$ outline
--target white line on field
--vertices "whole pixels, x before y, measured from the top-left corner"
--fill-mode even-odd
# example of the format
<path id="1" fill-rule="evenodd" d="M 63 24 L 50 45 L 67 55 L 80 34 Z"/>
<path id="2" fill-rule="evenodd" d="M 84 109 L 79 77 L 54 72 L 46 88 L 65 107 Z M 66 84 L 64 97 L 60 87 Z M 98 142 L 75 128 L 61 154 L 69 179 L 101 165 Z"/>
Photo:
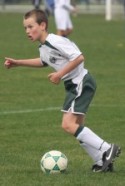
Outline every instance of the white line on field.
<path id="1" fill-rule="evenodd" d="M 48 107 L 46 108 L 32 109 L 17 110 L 12 110 L 4 111 L 0 111 L 0 115 L 17 114 L 30 113 L 37 112 L 52 111 L 56 110 L 60 110 L 62 108 L 60 107 Z M 105 108 L 103 107 L 107 108 L 105 107 L 110 108 L 112 108 L 115 107 L 113 108 L 118 107 L 125 107 L 125 105 L 114 105 L 116 104 L 110 105 L 100 105 L 92 104 L 91 107 L 96 107 Z"/>
<path id="2" fill-rule="evenodd" d="M 1 111 L 0 114 L 1 115 L 13 114 L 17 114 L 20 113 L 18 114 L 23 113 L 28 113 L 37 112 L 50 111 L 57 110 L 61 108 L 59 107 L 50 107 L 46 108 L 34 109 L 28 109 L 24 110 L 26 109 L 22 110 L 15 110 L 5 111 Z"/>

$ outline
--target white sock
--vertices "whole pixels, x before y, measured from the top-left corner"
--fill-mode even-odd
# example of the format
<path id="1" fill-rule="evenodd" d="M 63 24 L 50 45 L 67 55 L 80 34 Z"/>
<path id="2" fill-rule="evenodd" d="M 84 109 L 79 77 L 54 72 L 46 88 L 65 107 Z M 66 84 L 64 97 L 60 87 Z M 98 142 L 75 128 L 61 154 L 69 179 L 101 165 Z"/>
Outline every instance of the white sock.
<path id="1" fill-rule="evenodd" d="M 94 162 L 94 164 L 98 164 L 98 165 L 102 166 L 103 164 L 102 158 L 103 154 L 100 150 L 95 149 L 92 147 L 84 143 L 80 143 L 81 147 L 85 149 L 85 150 L 93 160 Z"/>
<path id="2" fill-rule="evenodd" d="M 101 151 L 104 152 L 108 150 L 110 147 L 111 149 L 111 144 L 108 143 L 104 141 L 100 148 Z"/>
<path id="3" fill-rule="evenodd" d="M 76 138 L 81 142 L 82 142 L 88 145 L 97 150 L 102 150 L 100 151 L 104 152 L 110 148 L 112 146 L 106 142 L 98 136 L 92 131 L 87 127 L 84 127 L 81 131 L 77 136 Z"/>

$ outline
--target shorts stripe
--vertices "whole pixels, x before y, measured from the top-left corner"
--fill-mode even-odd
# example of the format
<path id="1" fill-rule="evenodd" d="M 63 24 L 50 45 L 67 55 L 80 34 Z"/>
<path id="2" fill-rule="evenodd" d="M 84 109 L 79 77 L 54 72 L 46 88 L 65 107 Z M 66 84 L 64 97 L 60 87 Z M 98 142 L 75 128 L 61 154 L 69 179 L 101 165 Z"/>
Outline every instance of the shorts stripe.
<path id="1" fill-rule="evenodd" d="M 96 89 L 96 85 L 95 81 L 92 76 L 91 76 L 90 73 L 86 74 L 82 81 L 81 80 L 80 84 L 73 84 L 72 80 L 69 80 L 64 83 L 65 85 L 66 92 L 66 96 L 63 107 L 62 111 L 65 112 L 70 112 L 78 114 L 85 114 L 87 112 L 89 105 L 91 102 L 94 95 Z"/>

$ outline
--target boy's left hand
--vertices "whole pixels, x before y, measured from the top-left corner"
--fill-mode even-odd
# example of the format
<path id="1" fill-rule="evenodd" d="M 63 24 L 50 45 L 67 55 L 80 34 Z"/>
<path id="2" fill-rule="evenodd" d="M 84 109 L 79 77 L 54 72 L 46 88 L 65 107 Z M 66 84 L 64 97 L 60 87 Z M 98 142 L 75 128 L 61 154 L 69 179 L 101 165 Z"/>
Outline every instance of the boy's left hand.
<path id="1" fill-rule="evenodd" d="M 49 73 L 48 77 L 51 82 L 55 84 L 59 84 L 61 80 L 60 76 L 59 76 L 58 72 L 54 72 L 50 74 Z"/>

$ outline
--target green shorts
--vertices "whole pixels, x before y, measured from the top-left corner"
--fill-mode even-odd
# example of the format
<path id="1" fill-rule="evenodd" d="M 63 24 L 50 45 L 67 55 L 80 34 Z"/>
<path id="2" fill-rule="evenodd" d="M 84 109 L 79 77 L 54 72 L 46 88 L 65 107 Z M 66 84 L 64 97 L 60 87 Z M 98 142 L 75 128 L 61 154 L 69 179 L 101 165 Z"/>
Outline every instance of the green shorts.
<path id="1" fill-rule="evenodd" d="M 66 93 L 66 95 L 62 111 L 65 112 L 71 112 L 75 114 L 86 114 L 87 111 L 90 103 L 91 103 L 93 97 L 96 90 L 96 83 L 94 79 L 90 74 L 91 73 L 87 73 L 83 79 L 79 84 L 75 84 L 71 81 L 73 80 L 68 80 L 64 82 Z"/>

